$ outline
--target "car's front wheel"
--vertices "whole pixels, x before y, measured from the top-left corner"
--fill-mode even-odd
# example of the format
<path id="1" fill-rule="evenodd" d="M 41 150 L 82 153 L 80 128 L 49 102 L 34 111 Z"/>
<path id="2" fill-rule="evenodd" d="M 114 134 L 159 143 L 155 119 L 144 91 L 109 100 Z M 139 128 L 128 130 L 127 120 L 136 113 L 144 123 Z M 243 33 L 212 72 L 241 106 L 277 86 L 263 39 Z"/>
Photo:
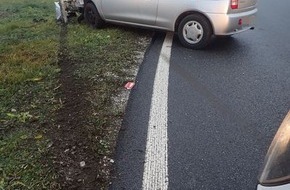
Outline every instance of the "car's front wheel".
<path id="1" fill-rule="evenodd" d="M 183 18 L 180 23 L 178 27 L 178 36 L 181 43 L 186 47 L 193 49 L 201 49 L 207 46 L 209 43 L 213 34 L 211 25 L 207 18 L 201 15 L 197 14 L 192 14 Z"/>
<path id="2" fill-rule="evenodd" d="M 99 13 L 95 5 L 91 2 L 87 2 L 85 5 L 84 10 L 84 18 L 87 24 L 88 24 L 92 27 L 95 28 L 99 28 L 103 26 L 104 22 L 99 14 Z"/>

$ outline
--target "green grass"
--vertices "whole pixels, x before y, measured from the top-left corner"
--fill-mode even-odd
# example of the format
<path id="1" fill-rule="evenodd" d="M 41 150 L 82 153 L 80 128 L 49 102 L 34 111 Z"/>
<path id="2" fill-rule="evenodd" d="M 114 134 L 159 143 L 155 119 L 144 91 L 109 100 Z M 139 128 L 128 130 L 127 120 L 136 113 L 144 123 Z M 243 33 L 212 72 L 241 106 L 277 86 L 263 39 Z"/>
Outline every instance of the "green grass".
<path id="1" fill-rule="evenodd" d="M 0 183 L 0 189 L 45 189 L 49 188 L 52 189 L 57 188 L 57 184 L 53 182 L 55 177 L 53 171 L 47 169 L 43 170 L 43 164 L 41 163 L 41 159 L 46 153 L 46 141 L 42 139 L 42 134 L 34 133 L 30 130 L 21 129 L 16 132 L 10 134 L 1 139 L 0 146 L 0 152 L 1 156 L 0 161 L 0 174 L 1 178 Z"/>
<path id="2" fill-rule="evenodd" d="M 55 119 L 57 112 L 61 106 L 56 94 L 58 93 L 60 68 L 58 64 L 58 52 L 60 44 L 60 25 L 55 20 L 54 5 L 52 0 L 40 0 L 36 1 L 26 0 L 1 0 L 0 9 L 0 142 L 0 189 L 59 189 L 58 178 L 58 171 L 53 170 L 50 153 L 47 147 L 51 142 L 45 131 L 50 127 L 55 126 Z M 76 65 L 72 76 L 78 80 L 86 82 L 87 87 L 84 99 L 91 102 L 87 117 L 88 129 L 92 135 L 87 137 L 91 139 L 96 155 L 101 159 L 105 156 L 111 156 L 118 131 L 115 126 L 115 120 L 121 117 L 122 111 L 113 109 L 111 98 L 119 92 L 126 80 L 131 80 L 133 76 L 126 71 L 136 65 L 135 57 L 140 47 L 139 38 L 147 35 L 136 30 L 108 26 L 99 30 L 94 30 L 83 24 L 78 24 L 75 19 L 67 27 L 67 47 L 69 51 L 70 60 L 74 61 Z M 109 181 L 105 181 L 104 189 Z"/>
<path id="3" fill-rule="evenodd" d="M 91 140 L 92 147 L 98 156 L 100 164 L 98 170 L 102 183 L 98 185 L 102 189 L 107 189 L 109 182 L 108 174 L 110 169 L 108 167 L 111 163 L 103 163 L 103 158 L 107 157 L 112 158 L 115 145 L 120 126 L 116 125 L 116 121 L 120 121 L 122 117 L 124 110 L 120 109 L 116 109 L 112 102 L 112 98 L 120 92 L 123 88 L 124 84 L 128 81 L 134 80 L 135 75 L 127 71 L 136 67 L 136 56 L 138 52 L 146 50 L 143 43 L 143 47 L 138 43 L 149 34 L 140 30 L 113 26 L 107 26 L 102 29 L 94 30 L 84 25 L 74 24 L 68 26 L 68 43 L 71 59 L 77 63 L 74 72 L 74 76 L 82 81 L 86 81 L 86 85 L 90 90 L 86 92 L 85 100 L 91 102 L 86 119 L 88 124 L 86 126 L 92 135 L 87 137 Z"/>
<path id="4" fill-rule="evenodd" d="M 41 161 L 47 154 L 46 147 L 49 140 L 44 137 L 44 132 L 41 128 L 43 124 L 50 121 L 45 117 L 58 108 L 55 104 L 53 88 L 55 87 L 55 77 L 59 71 L 56 60 L 58 43 L 59 28 L 54 20 L 53 2 L 45 0 L 34 2 L 26 0 L 1 0 L 0 9 L 0 113 L 0 189 L 57 189 L 57 185 L 55 182 L 56 175 L 52 169 Z"/>

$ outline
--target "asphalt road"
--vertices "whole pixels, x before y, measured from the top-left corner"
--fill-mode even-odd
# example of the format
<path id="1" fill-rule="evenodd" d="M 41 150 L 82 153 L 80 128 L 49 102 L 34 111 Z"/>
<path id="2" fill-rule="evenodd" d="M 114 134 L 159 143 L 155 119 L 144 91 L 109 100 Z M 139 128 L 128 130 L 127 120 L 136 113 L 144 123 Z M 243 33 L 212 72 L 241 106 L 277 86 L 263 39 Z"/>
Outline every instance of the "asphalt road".
<path id="1" fill-rule="evenodd" d="M 202 51 L 195 51 L 182 47 L 178 40 L 174 38 L 171 52 L 168 82 L 167 112 L 168 164 L 168 189 L 224 190 L 246 190 L 255 189 L 257 184 L 257 177 L 261 168 L 267 149 L 280 124 L 290 108 L 290 42 L 289 37 L 290 25 L 289 0 L 272 1 L 268 0 L 259 1 L 259 9 L 255 30 L 239 34 L 227 39 L 222 38 L 214 39 L 210 47 Z M 151 102 L 156 69 L 165 34 L 159 32 L 153 40 L 137 76 L 137 83 L 131 93 L 119 139 L 116 154 L 116 168 L 114 172 L 114 179 L 110 189 L 142 189 L 143 177 Z"/>

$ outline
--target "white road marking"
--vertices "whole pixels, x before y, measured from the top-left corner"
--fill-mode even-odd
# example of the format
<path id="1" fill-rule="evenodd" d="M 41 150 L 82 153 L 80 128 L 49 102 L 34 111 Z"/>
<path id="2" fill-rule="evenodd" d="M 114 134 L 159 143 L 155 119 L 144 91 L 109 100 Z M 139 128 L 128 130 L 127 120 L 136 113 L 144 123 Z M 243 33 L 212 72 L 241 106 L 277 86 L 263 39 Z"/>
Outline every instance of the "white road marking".
<path id="1" fill-rule="evenodd" d="M 168 101 L 168 86 L 169 70 L 170 62 L 171 50 L 173 34 L 168 32 L 163 43 L 158 63 L 154 82 L 152 98 L 151 103 L 149 123 L 147 137 L 145 160 L 143 178 L 143 190 L 164 190 L 168 189 L 168 162 L 167 141 L 168 143 L 167 131 L 168 107 L 167 109 Z"/>

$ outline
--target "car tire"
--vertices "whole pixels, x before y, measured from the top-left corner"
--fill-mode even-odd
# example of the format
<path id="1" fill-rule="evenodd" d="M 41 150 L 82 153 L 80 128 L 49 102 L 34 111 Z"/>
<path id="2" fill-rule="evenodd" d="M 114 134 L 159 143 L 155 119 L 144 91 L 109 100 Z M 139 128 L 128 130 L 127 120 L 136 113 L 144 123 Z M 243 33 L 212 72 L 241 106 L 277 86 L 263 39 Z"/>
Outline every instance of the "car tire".
<path id="1" fill-rule="evenodd" d="M 211 25 L 207 18 L 201 15 L 197 14 L 192 14 L 183 18 L 179 24 L 178 29 L 178 36 L 181 43 L 183 45 L 186 47 L 193 49 L 202 49 L 206 47 L 210 42 L 212 35 L 213 34 Z"/>
<path id="2" fill-rule="evenodd" d="M 85 5 L 84 10 L 84 18 L 87 24 L 89 24 L 91 27 L 96 28 L 101 28 L 103 26 L 104 22 L 100 16 L 100 15 L 95 5 L 91 2 L 87 2 Z"/>

